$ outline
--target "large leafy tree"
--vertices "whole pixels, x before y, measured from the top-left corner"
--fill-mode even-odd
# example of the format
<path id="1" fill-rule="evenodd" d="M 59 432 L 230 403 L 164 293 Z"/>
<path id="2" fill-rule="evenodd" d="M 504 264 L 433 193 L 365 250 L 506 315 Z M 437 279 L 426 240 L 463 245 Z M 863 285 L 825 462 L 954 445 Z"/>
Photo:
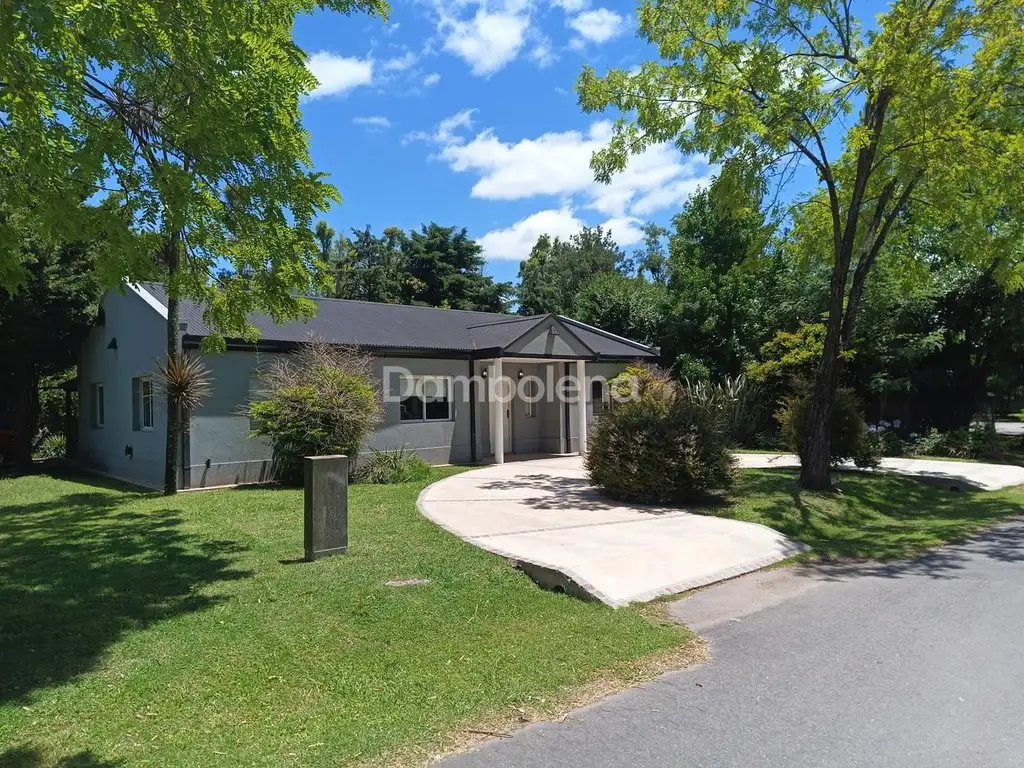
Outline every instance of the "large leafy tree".
<path id="1" fill-rule="evenodd" d="M 291 34 L 295 16 L 315 10 L 386 12 L 384 0 L 210 0 L 113 0 L 101 3 L 57 0 L 6 5 L 0 38 L 0 227 L 8 226 L 11 211 L 22 211 L 39 233 L 73 239 L 90 229 L 110 244 L 96 264 L 102 284 L 109 287 L 123 280 L 161 279 L 166 283 L 168 299 L 167 366 L 182 359 L 178 309 L 180 297 L 191 296 L 205 305 L 208 323 L 220 330 L 251 338 L 256 334 L 246 314 L 259 309 L 281 319 L 313 311 L 298 295 L 322 288 L 319 252 L 312 228 L 315 213 L 338 199 L 337 191 L 309 166 L 308 135 L 302 126 L 298 98 L 317 84 Z M 182 416 L 169 391 L 165 492 L 176 491 L 178 443 Z M 27 275 L 24 260 L 0 233 L 0 282 L 15 288 Z M 210 280 L 224 259 L 241 281 Z M 117 203 L 93 208 L 70 204 L 97 194 Z"/>
<path id="2" fill-rule="evenodd" d="M 681 376 L 700 378 L 708 376 L 738 375 L 772 334 L 780 295 L 780 284 L 785 270 L 779 251 L 768 247 L 771 231 L 756 199 L 729 201 L 709 190 L 701 190 L 690 199 L 683 210 L 674 220 L 674 230 L 670 236 L 667 272 L 671 306 L 666 322 L 665 352 Z"/>
<path id="3" fill-rule="evenodd" d="M 600 227 L 586 228 L 564 240 L 541 235 L 531 251 L 529 258 L 520 264 L 519 277 L 520 281 L 517 296 L 520 314 L 528 315 L 549 313 L 571 314 L 581 288 L 598 275 L 614 272 L 625 259 L 625 255 L 615 242 L 609 232 Z"/>
<path id="4" fill-rule="evenodd" d="M 581 321 L 630 339 L 653 345 L 661 344 L 667 299 L 667 290 L 663 284 L 649 280 L 644 275 L 630 276 L 615 271 L 600 274 L 584 286 L 576 300 L 572 316 Z"/>
<path id="5" fill-rule="evenodd" d="M 624 113 L 609 144 L 592 161 L 598 177 L 604 180 L 625 167 L 629 155 L 668 140 L 684 151 L 704 153 L 722 166 L 726 187 L 762 186 L 785 174 L 793 161 L 808 163 L 816 172 L 823 189 L 813 200 L 818 241 L 832 266 L 825 347 L 815 377 L 801 478 L 805 488 L 829 488 L 829 426 L 842 349 L 850 344 L 864 287 L 890 232 L 907 213 L 954 231 L 972 246 L 971 257 L 978 262 L 1000 258 L 996 276 L 1019 286 L 1024 280 L 1021 264 L 1004 257 L 1024 224 L 1024 133 L 1021 126 L 1021 89 L 1024 82 L 1024 5 L 1014 0 L 897 0 L 866 29 L 847 0 L 652 0 L 639 10 L 640 34 L 658 47 L 661 61 L 649 61 L 635 71 L 612 71 L 602 78 L 587 67 L 579 80 L 580 103 L 588 111 L 617 107 Z M 1002 212 L 1002 227 L 986 226 Z"/>
<path id="6" fill-rule="evenodd" d="M 410 232 L 403 242 L 402 247 L 409 278 L 405 285 L 405 303 L 457 309 L 499 312 L 504 310 L 504 295 L 512 289 L 505 283 L 496 283 L 482 271 L 484 263 L 481 247 L 468 236 L 465 228 L 444 227 L 432 222 L 419 230 Z"/>
<path id="7" fill-rule="evenodd" d="M 34 236 L 23 236 L 20 241 L 21 255 L 18 259 L 27 273 L 17 292 L 0 287 L 0 359 L 6 362 L 0 367 L 0 427 L 9 428 L 14 434 L 15 455 L 6 457 L 22 464 L 30 463 L 40 415 L 40 385 L 44 377 L 58 375 L 75 365 L 77 351 L 93 324 L 99 291 L 93 268 L 96 250 L 82 243 L 53 246 Z"/>

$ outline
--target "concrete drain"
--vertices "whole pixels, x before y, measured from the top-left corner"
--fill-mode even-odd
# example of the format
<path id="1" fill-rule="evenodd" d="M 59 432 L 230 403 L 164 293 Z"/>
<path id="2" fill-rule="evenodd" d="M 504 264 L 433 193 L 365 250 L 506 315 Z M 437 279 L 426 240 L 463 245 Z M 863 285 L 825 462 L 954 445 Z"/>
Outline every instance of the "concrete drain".
<path id="1" fill-rule="evenodd" d="M 404 587 L 429 584 L 431 580 L 424 578 L 410 578 L 406 579 L 396 579 L 385 581 L 384 584 L 388 586 L 397 587 Z"/>
<path id="2" fill-rule="evenodd" d="M 580 599 L 591 601 L 597 599 L 570 577 L 556 570 L 524 561 L 512 561 L 515 567 L 521 570 L 539 586 L 544 589 L 558 593 L 564 593 Z"/>

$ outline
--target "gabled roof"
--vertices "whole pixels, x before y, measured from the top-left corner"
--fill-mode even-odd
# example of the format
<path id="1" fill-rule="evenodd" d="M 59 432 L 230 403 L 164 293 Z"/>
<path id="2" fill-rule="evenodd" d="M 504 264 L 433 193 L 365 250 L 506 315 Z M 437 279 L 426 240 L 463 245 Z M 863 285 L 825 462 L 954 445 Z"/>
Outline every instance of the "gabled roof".
<path id="1" fill-rule="evenodd" d="M 310 297 L 317 305 L 317 314 L 309 320 L 277 324 L 268 315 L 256 314 L 248 318 L 260 332 L 262 342 L 289 344 L 307 341 L 313 334 L 333 343 L 353 345 L 371 349 L 436 351 L 469 354 L 501 351 L 553 317 L 597 357 L 622 360 L 657 357 L 656 349 L 600 330 L 568 318 L 545 315 L 526 316 Z M 200 339 L 211 334 L 211 329 L 204 323 L 202 308 L 187 298 L 180 304 L 180 318 L 186 339 Z M 166 307 L 167 301 L 164 286 L 158 283 L 144 283 L 137 287 L 151 296 L 159 306 Z"/>

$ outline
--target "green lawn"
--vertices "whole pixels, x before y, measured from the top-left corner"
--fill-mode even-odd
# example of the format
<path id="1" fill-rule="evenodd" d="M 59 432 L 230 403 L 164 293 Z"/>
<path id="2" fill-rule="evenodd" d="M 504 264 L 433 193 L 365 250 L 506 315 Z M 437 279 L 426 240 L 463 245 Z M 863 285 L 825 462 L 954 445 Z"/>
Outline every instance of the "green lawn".
<path id="1" fill-rule="evenodd" d="M 482 552 L 439 529 L 415 512 L 415 500 L 423 484 L 352 487 L 349 554 L 310 564 L 296 561 L 302 553 L 302 496 L 297 490 L 243 489 L 183 494 L 171 499 L 114 486 L 42 476 L 0 479 L 0 766 L 7 768 L 136 766 L 339 765 L 447 743 L 475 723 L 499 722 L 522 704 L 540 708 L 573 686 L 600 678 L 628 678 L 653 659 L 673 653 L 693 637 L 680 628 L 650 620 L 641 610 L 610 608 L 542 591 L 498 557 Z M 428 578 L 426 586 L 385 587 L 387 579 Z M 438 468 L 431 480 L 458 471 Z"/>
<path id="2" fill-rule="evenodd" d="M 865 474 L 853 472 L 836 472 L 833 477 L 838 493 L 824 494 L 803 491 L 797 486 L 795 469 L 744 470 L 725 503 L 703 510 L 708 514 L 764 524 L 808 545 L 810 557 L 848 557 L 884 559 L 915 556 L 932 547 L 963 538 L 1005 517 L 1024 511 L 1024 487 L 993 492 L 947 490 L 948 483 L 934 483 L 892 474 Z"/>

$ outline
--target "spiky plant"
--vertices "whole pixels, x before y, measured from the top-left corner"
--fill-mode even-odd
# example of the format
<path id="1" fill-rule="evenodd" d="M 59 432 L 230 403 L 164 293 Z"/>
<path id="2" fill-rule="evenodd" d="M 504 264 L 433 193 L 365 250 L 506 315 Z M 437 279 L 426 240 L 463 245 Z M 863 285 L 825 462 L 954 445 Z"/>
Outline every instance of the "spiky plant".
<path id="1" fill-rule="evenodd" d="M 171 404 L 183 413 L 189 413 L 196 409 L 212 390 L 210 373 L 201 358 L 182 355 L 165 362 L 156 359 L 156 389 L 165 396 L 168 396 Z"/>

